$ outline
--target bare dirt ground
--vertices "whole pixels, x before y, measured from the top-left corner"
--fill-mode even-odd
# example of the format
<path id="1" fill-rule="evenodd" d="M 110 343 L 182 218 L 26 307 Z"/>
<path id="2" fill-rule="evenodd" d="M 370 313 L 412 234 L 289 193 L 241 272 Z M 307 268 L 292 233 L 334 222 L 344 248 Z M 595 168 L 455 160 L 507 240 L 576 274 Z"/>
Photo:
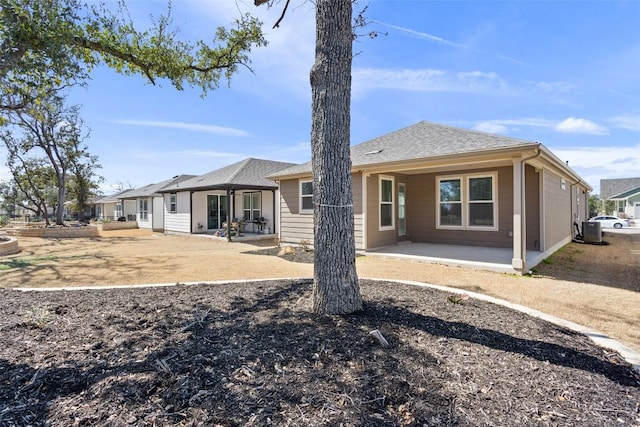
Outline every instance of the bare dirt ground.
<path id="1" fill-rule="evenodd" d="M 418 280 L 491 294 L 599 329 L 639 348 L 638 323 L 638 242 L 635 237 L 607 235 L 610 246 L 570 245 L 528 278 L 402 260 L 358 257 L 359 277 L 388 277 L 387 282 L 361 281 L 366 310 L 353 316 L 318 316 L 309 313 L 309 280 L 276 280 L 263 283 L 72 291 L 23 292 L 0 288 L 0 425 L 150 425 L 172 425 L 439 426 L 443 425 L 640 426 L 640 377 L 615 352 L 595 346 L 586 337 L 508 309 L 473 299 L 454 305 L 442 291 L 399 284 L 393 280 Z M 22 253 L 0 259 L 0 282 L 4 288 L 184 282 L 259 277 L 308 277 L 312 275 L 309 252 L 281 259 L 262 246 L 136 232 L 106 234 L 100 239 L 60 240 L 20 239 Z M 380 347 L 367 337 L 372 329 L 379 329 L 391 344 L 389 348 Z M 633 268 L 618 278 L 610 268 L 614 261 Z M 574 277 L 572 271 L 591 267 L 592 275 Z"/>

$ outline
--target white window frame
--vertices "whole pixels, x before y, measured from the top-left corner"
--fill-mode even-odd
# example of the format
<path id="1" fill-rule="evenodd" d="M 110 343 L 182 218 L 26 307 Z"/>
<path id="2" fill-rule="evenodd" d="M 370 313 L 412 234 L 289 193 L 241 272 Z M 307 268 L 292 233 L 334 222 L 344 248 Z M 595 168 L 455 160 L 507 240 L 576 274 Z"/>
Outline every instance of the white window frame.
<path id="1" fill-rule="evenodd" d="M 250 221 L 256 220 L 262 216 L 262 192 L 259 191 L 255 192 L 244 192 L 242 196 L 243 212 L 243 219 Z M 246 197 L 249 201 L 248 207 L 246 204 Z M 257 199 L 257 209 L 256 206 L 256 197 Z"/>
<path id="2" fill-rule="evenodd" d="M 303 208 L 303 199 L 306 198 L 310 198 L 313 205 L 313 190 L 311 194 L 305 194 L 304 196 L 302 192 L 303 184 L 308 183 L 312 183 L 312 188 L 313 186 L 313 180 L 311 179 L 302 179 L 300 180 L 299 181 L 299 211 L 300 213 L 309 214 L 314 212 L 313 208 L 310 209 L 306 208 L 308 209 Z"/>
<path id="3" fill-rule="evenodd" d="M 148 221 L 148 199 L 146 198 L 142 198 L 138 199 L 138 205 L 139 215 L 140 221 Z"/>
<path id="4" fill-rule="evenodd" d="M 177 193 L 170 193 L 169 196 L 169 212 L 172 213 L 176 213 L 177 211 Z"/>
<path id="5" fill-rule="evenodd" d="M 496 171 L 490 172 L 463 174 L 436 177 L 436 229 L 449 229 L 462 230 L 485 231 L 499 231 L 498 201 L 498 175 Z M 440 216 L 440 181 L 460 179 L 461 190 L 461 212 L 462 218 L 461 225 L 441 225 Z M 469 207 L 473 203 L 493 203 L 493 226 L 475 226 L 469 225 L 470 218 Z M 476 178 L 492 178 L 492 201 L 474 202 L 470 201 L 469 180 Z"/>
<path id="6" fill-rule="evenodd" d="M 395 177 L 387 175 L 379 175 L 378 180 L 378 221 L 379 231 L 386 231 L 395 230 L 395 190 Z M 391 225 L 382 226 L 382 214 L 381 209 L 383 204 L 391 206 Z M 382 197 L 382 181 L 391 181 L 391 200 L 383 202 Z"/>

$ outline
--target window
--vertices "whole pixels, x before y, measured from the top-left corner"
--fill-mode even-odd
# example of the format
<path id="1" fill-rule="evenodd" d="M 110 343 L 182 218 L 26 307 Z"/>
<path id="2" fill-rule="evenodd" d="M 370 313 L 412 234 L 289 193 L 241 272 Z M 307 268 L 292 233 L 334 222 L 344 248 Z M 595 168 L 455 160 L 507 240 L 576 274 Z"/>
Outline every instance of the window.
<path id="1" fill-rule="evenodd" d="M 140 221 L 147 221 L 148 217 L 148 199 L 144 198 L 146 199 L 139 199 L 139 213 Z"/>
<path id="2" fill-rule="evenodd" d="M 313 211 L 314 206 L 313 203 L 313 185 L 312 181 L 300 181 L 300 211 Z"/>
<path id="3" fill-rule="evenodd" d="M 261 216 L 261 192 L 253 192 L 251 193 L 243 193 L 243 217 L 245 221 L 251 221 L 255 220 Z"/>
<path id="4" fill-rule="evenodd" d="M 170 193 L 169 197 L 170 199 L 170 212 L 172 213 L 176 213 L 177 211 L 177 194 L 175 193 Z"/>
<path id="5" fill-rule="evenodd" d="M 494 217 L 493 213 L 494 209 L 493 196 L 493 177 L 476 177 L 478 178 L 468 177 L 469 199 L 469 207 L 468 224 L 470 227 L 479 226 L 493 227 L 494 223 Z"/>
<path id="6" fill-rule="evenodd" d="M 498 230 L 496 221 L 497 215 L 496 187 L 497 177 L 496 173 L 478 175 L 465 175 L 453 177 L 441 177 L 437 178 L 438 205 L 437 210 L 437 228 L 473 229 L 478 230 Z"/>
<path id="7" fill-rule="evenodd" d="M 393 177 L 384 176 L 380 176 L 379 181 L 379 202 L 380 206 L 379 215 L 379 227 L 381 231 L 394 229 L 394 181 Z"/>
<path id="8" fill-rule="evenodd" d="M 121 202 L 118 202 L 115 207 L 115 219 L 117 219 L 123 216 L 123 206 Z"/>
<path id="9" fill-rule="evenodd" d="M 456 178 L 454 179 L 444 179 L 439 181 L 439 225 L 444 226 L 462 226 L 462 209 L 461 186 L 461 178 Z"/>

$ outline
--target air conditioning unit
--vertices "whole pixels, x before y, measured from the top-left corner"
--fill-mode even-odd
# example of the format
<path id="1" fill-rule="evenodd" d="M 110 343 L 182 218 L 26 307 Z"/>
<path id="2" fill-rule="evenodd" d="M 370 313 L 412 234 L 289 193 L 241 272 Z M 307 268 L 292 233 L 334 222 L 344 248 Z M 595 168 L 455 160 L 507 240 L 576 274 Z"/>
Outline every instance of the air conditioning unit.
<path id="1" fill-rule="evenodd" d="M 601 222 L 583 222 L 582 227 L 583 239 L 585 243 L 602 243 L 602 239 Z"/>

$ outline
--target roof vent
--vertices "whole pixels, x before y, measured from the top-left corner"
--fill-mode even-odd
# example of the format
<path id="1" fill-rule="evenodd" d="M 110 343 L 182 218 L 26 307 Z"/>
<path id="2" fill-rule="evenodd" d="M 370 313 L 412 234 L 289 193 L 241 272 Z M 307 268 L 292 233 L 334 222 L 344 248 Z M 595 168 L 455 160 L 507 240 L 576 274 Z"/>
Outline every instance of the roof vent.
<path id="1" fill-rule="evenodd" d="M 371 155 L 380 153 L 384 150 L 383 149 L 380 149 L 371 151 L 365 153 L 365 155 Z"/>

